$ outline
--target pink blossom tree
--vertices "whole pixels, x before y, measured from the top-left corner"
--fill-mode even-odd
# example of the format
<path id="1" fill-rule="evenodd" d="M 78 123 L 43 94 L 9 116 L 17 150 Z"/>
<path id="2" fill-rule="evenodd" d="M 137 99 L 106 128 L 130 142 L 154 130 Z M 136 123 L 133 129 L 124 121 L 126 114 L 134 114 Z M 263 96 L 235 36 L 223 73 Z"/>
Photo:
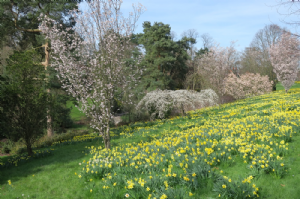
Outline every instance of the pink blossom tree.
<path id="1" fill-rule="evenodd" d="M 238 77 L 233 73 L 230 73 L 225 79 L 225 93 L 226 93 L 232 96 L 237 99 L 243 99 L 243 98 L 255 96 L 264 94 L 272 91 L 272 81 L 269 81 L 269 77 L 267 75 L 265 76 L 261 76 L 258 72 L 257 74 L 251 73 L 246 73 Z"/>
<path id="2" fill-rule="evenodd" d="M 270 60 L 272 64 L 274 72 L 276 73 L 277 78 L 281 83 L 284 87 L 286 92 L 287 93 L 290 88 L 294 83 L 297 78 L 297 74 L 298 70 L 297 69 L 299 65 L 300 57 L 300 46 L 299 48 L 300 42 L 295 36 L 288 32 L 285 32 L 281 37 L 278 42 L 278 43 L 271 46 L 269 51 L 270 53 Z"/>
<path id="3" fill-rule="evenodd" d="M 139 77 L 142 71 L 134 66 L 125 66 L 126 53 L 130 45 L 130 37 L 134 30 L 136 22 L 144 9 L 143 5 L 133 6 L 134 10 L 127 18 L 123 17 L 120 11 L 122 0 L 95 0 L 88 3 L 89 11 L 82 15 L 74 10 L 70 12 L 77 24 L 74 29 L 76 33 L 72 41 L 66 31 L 60 31 L 57 23 L 46 16 L 41 15 L 39 19 L 42 22 L 39 28 L 51 42 L 52 58 L 51 67 L 54 67 L 59 73 L 58 77 L 62 83 L 67 92 L 77 99 L 80 105 L 79 109 L 92 119 L 90 125 L 94 129 L 102 136 L 106 148 L 110 149 L 110 124 L 113 114 L 111 109 L 117 88 L 121 86 L 123 90 L 130 91 L 137 85 Z M 129 94 L 127 99 L 129 103 L 134 94 Z M 132 73 L 123 74 L 130 69 Z M 79 60 L 74 59 L 79 56 Z M 71 53 L 72 49 L 76 51 Z M 85 40 L 82 40 L 79 35 Z"/>
<path id="4" fill-rule="evenodd" d="M 218 95 L 220 100 L 222 100 L 222 96 L 225 94 L 224 85 L 224 79 L 226 78 L 230 71 L 230 69 L 233 69 L 238 58 L 237 53 L 234 47 L 234 42 L 232 42 L 230 47 L 224 48 L 220 47 L 219 44 L 215 44 L 210 48 L 209 52 L 205 54 L 198 58 L 197 65 L 197 70 L 203 77 L 207 78 L 210 85 L 206 86 L 214 90 Z"/>

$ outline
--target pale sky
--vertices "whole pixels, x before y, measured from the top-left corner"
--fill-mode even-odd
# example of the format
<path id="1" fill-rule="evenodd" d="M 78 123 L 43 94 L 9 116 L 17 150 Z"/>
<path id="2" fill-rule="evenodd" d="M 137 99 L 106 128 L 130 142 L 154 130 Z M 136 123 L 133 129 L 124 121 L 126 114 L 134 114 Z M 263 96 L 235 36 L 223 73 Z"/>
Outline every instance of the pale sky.
<path id="1" fill-rule="evenodd" d="M 276 6 L 278 3 L 290 0 L 213 0 L 141 0 L 123 0 L 123 3 L 121 7 L 122 12 L 126 17 L 131 10 L 132 12 L 132 3 L 140 3 L 145 6 L 147 10 L 143 13 L 139 19 L 135 33 L 139 33 L 143 32 L 142 25 L 144 21 L 150 21 L 152 25 L 155 22 L 160 22 L 170 25 L 172 31 L 176 33 L 176 39 L 180 39 L 183 32 L 189 29 L 195 29 L 200 34 L 208 33 L 211 37 L 223 47 L 229 46 L 231 41 L 236 41 L 236 50 L 241 51 L 248 47 L 250 43 L 253 39 L 256 33 L 267 25 L 274 23 L 281 27 L 285 27 L 294 33 L 300 32 L 295 26 L 288 25 L 283 21 L 291 22 L 299 19 L 295 16 L 285 16 L 281 14 L 288 14 L 288 7 Z M 86 8 L 86 2 L 80 4 L 79 9 L 84 11 Z M 196 45 L 198 49 L 202 47 L 202 43 L 199 39 Z"/>

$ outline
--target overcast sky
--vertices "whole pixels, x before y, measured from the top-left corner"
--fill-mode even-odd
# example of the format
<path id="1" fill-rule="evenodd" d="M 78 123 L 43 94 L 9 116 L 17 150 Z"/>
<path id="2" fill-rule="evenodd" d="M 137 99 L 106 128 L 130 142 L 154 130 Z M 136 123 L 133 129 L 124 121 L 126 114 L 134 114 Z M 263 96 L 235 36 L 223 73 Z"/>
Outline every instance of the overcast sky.
<path id="1" fill-rule="evenodd" d="M 183 32 L 189 29 L 195 29 L 200 34 L 208 33 L 211 37 L 223 47 L 229 46 L 231 41 L 236 41 L 236 50 L 243 51 L 246 46 L 247 48 L 257 32 L 265 26 L 273 23 L 286 28 L 295 33 L 298 32 L 296 28 L 283 22 L 285 21 L 290 22 L 298 20 L 295 16 L 287 16 L 281 15 L 289 12 L 288 7 L 275 6 L 282 1 L 278 0 L 195 0 L 123 0 L 123 3 L 121 7 L 122 12 L 126 17 L 131 10 L 132 12 L 132 3 L 140 3 L 145 6 L 147 10 L 142 14 L 137 24 L 136 34 L 143 32 L 142 25 L 144 21 L 150 21 L 152 25 L 155 22 L 160 22 L 170 25 L 172 31 L 176 33 L 178 39 L 180 39 Z M 84 11 L 86 8 L 85 2 L 80 4 L 79 9 Z M 196 43 L 197 48 L 201 48 L 202 44 L 200 40 Z M 285 2 L 289 0 L 281 0 Z"/>

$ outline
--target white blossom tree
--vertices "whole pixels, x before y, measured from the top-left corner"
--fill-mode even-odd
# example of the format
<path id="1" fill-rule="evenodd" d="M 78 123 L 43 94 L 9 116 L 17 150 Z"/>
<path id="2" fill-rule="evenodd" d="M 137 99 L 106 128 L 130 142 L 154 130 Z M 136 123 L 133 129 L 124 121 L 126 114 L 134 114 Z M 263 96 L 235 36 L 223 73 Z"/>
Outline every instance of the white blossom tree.
<path id="1" fill-rule="evenodd" d="M 297 74 L 298 70 L 297 69 L 299 65 L 300 57 L 300 46 L 299 48 L 300 42 L 295 36 L 288 32 L 285 32 L 281 37 L 277 44 L 272 45 L 270 48 L 270 59 L 278 80 L 279 80 L 284 87 L 286 92 L 287 93 L 290 88 L 294 83 L 297 78 Z"/>
<path id="2" fill-rule="evenodd" d="M 59 31 L 58 24 L 46 16 L 40 15 L 41 24 L 39 28 L 51 42 L 51 57 L 53 60 L 51 64 L 59 73 L 58 77 L 62 83 L 67 92 L 77 99 L 80 105 L 79 109 L 92 119 L 90 125 L 94 129 L 102 136 L 106 148 L 110 149 L 110 122 L 113 116 L 111 109 L 116 90 L 120 86 L 125 90 L 133 90 L 132 85 L 137 85 L 138 80 L 142 71 L 133 66 L 125 66 L 126 51 L 130 45 L 130 37 L 134 30 L 136 22 L 145 8 L 140 4 L 137 6 L 133 6 L 134 12 L 131 12 L 127 18 L 123 17 L 120 11 L 122 0 L 95 0 L 88 3 L 89 10 L 83 15 L 74 11 L 69 11 L 75 20 L 77 25 L 74 29 L 76 33 L 75 37 L 72 41 L 66 32 Z M 132 69 L 133 72 L 124 76 L 124 71 Z M 129 102 L 133 94 L 129 94 Z M 74 49 L 76 51 L 71 54 L 70 51 Z M 79 61 L 73 57 L 80 57 Z M 79 34 L 84 40 L 80 40 Z M 66 43 L 71 42 L 71 46 Z"/>

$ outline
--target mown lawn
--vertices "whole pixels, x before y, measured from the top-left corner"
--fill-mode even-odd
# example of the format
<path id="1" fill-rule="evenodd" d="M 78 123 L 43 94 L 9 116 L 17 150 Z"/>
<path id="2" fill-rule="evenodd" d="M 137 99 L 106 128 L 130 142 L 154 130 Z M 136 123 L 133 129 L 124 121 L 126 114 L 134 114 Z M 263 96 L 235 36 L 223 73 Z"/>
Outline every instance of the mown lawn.
<path id="1" fill-rule="evenodd" d="M 300 191 L 299 187 L 300 181 L 300 139 L 299 135 L 300 131 L 299 123 L 300 115 L 300 83 L 293 86 L 289 93 L 285 94 L 279 84 L 276 92 L 269 94 L 246 99 L 223 105 L 189 112 L 189 116 L 144 123 L 139 123 L 112 129 L 112 151 L 104 150 L 100 138 L 78 143 L 52 146 L 51 155 L 36 159 L 32 159 L 8 168 L 0 168 L 0 181 L 1 185 L 0 198 L 136 198 L 220 198 L 257 198 L 298 198 Z"/>

